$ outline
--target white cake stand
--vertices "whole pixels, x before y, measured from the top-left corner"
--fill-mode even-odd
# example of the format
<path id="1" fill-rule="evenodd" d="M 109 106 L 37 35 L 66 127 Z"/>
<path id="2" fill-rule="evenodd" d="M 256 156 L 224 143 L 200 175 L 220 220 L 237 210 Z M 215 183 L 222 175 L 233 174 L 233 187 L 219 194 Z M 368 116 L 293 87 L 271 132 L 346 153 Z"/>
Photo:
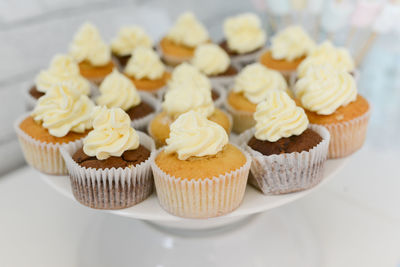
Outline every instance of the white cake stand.
<path id="1" fill-rule="evenodd" d="M 313 188 L 303 191 L 288 194 L 267 196 L 262 194 L 261 192 L 249 185 L 248 185 L 243 202 L 240 207 L 231 213 L 220 217 L 208 219 L 187 219 L 174 216 L 168 213 L 162 209 L 158 202 L 155 192 L 146 200 L 130 208 L 119 210 L 105 211 L 117 215 L 137 219 L 144 220 L 153 224 L 171 229 L 180 230 L 201 230 L 220 227 L 240 221 L 252 215 L 265 211 L 273 209 L 298 199 L 312 192 L 334 177 L 337 172 L 345 165 L 347 159 L 327 160 L 325 167 L 324 177 L 321 183 Z M 54 176 L 41 174 L 42 179 L 57 191 L 70 198 L 74 199 L 71 189 L 68 176 Z"/>

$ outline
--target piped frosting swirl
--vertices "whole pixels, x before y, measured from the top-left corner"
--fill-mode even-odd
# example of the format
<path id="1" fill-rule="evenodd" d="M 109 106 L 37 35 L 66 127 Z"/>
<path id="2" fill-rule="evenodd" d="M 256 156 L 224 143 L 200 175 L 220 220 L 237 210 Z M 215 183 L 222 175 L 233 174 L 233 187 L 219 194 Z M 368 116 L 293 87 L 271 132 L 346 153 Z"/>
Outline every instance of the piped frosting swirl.
<path id="1" fill-rule="evenodd" d="M 130 59 L 129 60 L 125 69 L 125 73 L 130 76 L 132 76 L 137 79 L 146 79 L 154 80 L 158 79 L 162 77 L 165 71 L 165 67 L 156 52 L 151 48 L 139 47 L 134 50 Z"/>
<path id="2" fill-rule="evenodd" d="M 120 56 L 130 55 L 134 49 L 140 46 L 145 47 L 151 48 L 153 45 L 153 41 L 141 27 L 134 25 L 136 26 L 130 26 L 122 27 L 119 31 L 117 37 L 112 41 L 111 46 L 112 52 Z"/>
<path id="3" fill-rule="evenodd" d="M 202 44 L 196 48 L 192 61 L 192 64 L 202 72 L 209 76 L 216 75 L 223 73 L 227 70 L 230 64 L 230 59 L 228 55 L 220 46 L 213 44 Z"/>

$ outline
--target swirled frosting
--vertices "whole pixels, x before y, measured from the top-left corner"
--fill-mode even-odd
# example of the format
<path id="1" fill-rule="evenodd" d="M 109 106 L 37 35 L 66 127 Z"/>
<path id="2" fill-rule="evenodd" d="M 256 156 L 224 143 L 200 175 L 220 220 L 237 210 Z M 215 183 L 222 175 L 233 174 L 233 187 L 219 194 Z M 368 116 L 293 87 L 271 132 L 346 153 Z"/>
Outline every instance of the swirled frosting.
<path id="1" fill-rule="evenodd" d="M 233 17 L 227 18 L 224 22 L 223 28 L 225 37 L 226 38 L 229 49 L 241 54 L 251 52 L 264 46 L 266 39 L 266 35 L 264 31 L 261 27 L 261 22 L 259 18 L 254 14 L 250 13 L 245 13 Z"/>
<path id="2" fill-rule="evenodd" d="M 288 94 L 282 91 L 274 90 L 270 90 L 267 94 L 265 100 L 257 105 L 256 111 L 254 114 L 254 119 L 256 120 L 255 131 L 255 137 L 260 140 L 265 141 L 274 142 L 284 137 L 289 137 L 295 135 L 299 135 L 307 129 L 308 125 L 308 119 L 303 109 L 297 106 L 294 100 L 292 100 Z"/>
<path id="3" fill-rule="evenodd" d="M 133 150 L 139 147 L 139 135 L 130 125 L 131 121 L 128 114 L 126 114 L 121 108 L 114 108 L 108 109 L 104 107 L 96 107 L 93 113 L 93 129 L 83 141 L 83 149 L 85 153 L 90 156 L 96 156 L 97 159 L 102 160 L 106 159 L 112 156 L 119 157 L 127 150 Z"/>
<path id="4" fill-rule="evenodd" d="M 42 122 L 42 126 L 47 129 L 51 135 L 58 137 L 62 137 L 66 135 L 71 131 L 73 132 L 82 133 L 91 128 L 91 115 L 94 105 L 92 101 L 85 95 L 82 95 L 76 88 L 74 83 L 68 82 L 65 82 L 54 85 L 54 87 L 47 91 L 45 95 L 39 98 L 31 115 L 36 122 Z"/>
<path id="5" fill-rule="evenodd" d="M 223 149 L 223 148 L 228 142 L 228 136 L 224 128 L 214 122 L 210 121 L 203 115 L 194 111 L 190 111 L 179 116 L 178 119 L 173 122 L 170 127 L 170 136 L 166 141 L 167 145 L 165 148 L 165 152 L 169 154 L 172 153 L 177 153 L 178 159 L 185 160 L 191 157 L 202 157 L 216 154 Z"/>
<path id="6" fill-rule="evenodd" d="M 355 66 L 354 61 L 346 48 L 334 47 L 331 42 L 326 41 L 314 49 L 311 53 L 306 59 L 302 61 L 297 70 L 299 77 L 303 77 L 311 67 L 318 65 L 329 65 L 340 71 L 345 71 L 350 72 L 354 70 Z"/>
<path id="7" fill-rule="evenodd" d="M 281 60 L 292 61 L 296 59 L 309 54 L 315 47 L 315 43 L 303 29 L 301 26 L 294 25 L 296 26 L 290 26 L 285 29 L 272 38 L 271 52 L 274 59 Z"/>
<path id="8" fill-rule="evenodd" d="M 55 55 L 52 60 L 49 68 L 40 72 L 36 78 L 35 83 L 37 90 L 44 93 L 46 92 L 56 84 L 62 82 L 70 81 L 74 83 L 77 90 L 82 94 L 88 95 L 90 92 L 90 85 L 88 81 L 80 75 L 79 67 L 70 56 L 66 55 Z"/>
<path id="9" fill-rule="evenodd" d="M 146 79 L 154 80 L 158 79 L 162 77 L 165 71 L 165 67 L 156 52 L 151 48 L 139 47 L 134 50 L 130 59 L 129 60 L 125 69 L 125 73 L 137 79 L 143 79 L 148 78 Z"/>
<path id="10" fill-rule="evenodd" d="M 104 106 L 109 108 L 116 107 L 120 108 L 126 111 L 132 107 L 137 106 L 141 101 L 140 96 L 137 91 L 133 83 L 116 69 L 114 69 L 113 72 L 106 77 L 101 84 L 99 88 L 101 94 L 96 100 L 97 105 Z"/>
<path id="11" fill-rule="evenodd" d="M 110 49 L 106 43 L 102 39 L 97 29 L 94 25 L 89 23 L 84 23 L 74 37 L 73 41 L 70 45 L 70 54 L 77 62 L 88 61 L 91 65 L 96 66 L 101 66 L 105 65 L 110 62 L 111 58 L 111 54 Z"/>
<path id="12" fill-rule="evenodd" d="M 207 31 L 205 27 L 197 20 L 193 13 L 187 12 L 181 15 L 180 15 L 175 24 L 169 31 L 166 37 L 176 43 L 184 45 L 190 47 L 195 47 L 201 44 L 205 43 L 209 40 L 209 36 Z"/>
<path id="13" fill-rule="evenodd" d="M 211 91 L 211 84 L 210 80 L 195 67 L 187 63 L 182 63 L 174 69 L 172 73 L 171 78 L 168 83 L 168 90 L 179 88 L 177 89 L 184 89 L 188 87 L 195 89 L 206 89 Z"/>
<path id="14" fill-rule="evenodd" d="M 112 51 L 116 54 L 122 56 L 130 55 L 134 49 L 140 46 L 145 47 L 151 48 L 153 45 L 153 41 L 141 27 L 134 25 L 136 26 L 130 26 L 122 27 L 119 31 L 117 37 L 112 41 L 111 46 Z"/>
<path id="15" fill-rule="evenodd" d="M 257 104 L 264 100 L 268 92 L 269 91 L 274 89 L 283 91 L 287 90 L 287 85 L 285 80 L 282 75 L 278 72 L 267 68 L 259 63 L 252 63 L 254 64 L 247 65 L 239 74 L 235 79 L 233 91 L 237 93 L 243 92 L 244 96 L 252 103 Z"/>
<path id="16" fill-rule="evenodd" d="M 214 111 L 214 106 L 211 95 L 211 91 L 206 89 L 189 87 L 181 88 L 177 87 L 177 88 L 167 91 L 164 101 L 162 104 L 163 110 L 167 112 L 170 117 L 175 118 L 182 114 L 191 110 L 197 111 L 207 117 L 211 115 Z"/>
<path id="17" fill-rule="evenodd" d="M 202 72 L 209 76 L 218 74 L 223 73 L 227 70 L 230 64 L 230 59 L 228 55 L 220 46 L 213 44 L 202 44 L 196 48 L 193 59 L 192 60 L 192 64 Z"/>
<path id="18" fill-rule="evenodd" d="M 300 100 L 303 107 L 308 110 L 313 111 L 321 115 L 327 115 L 332 114 L 335 110 L 341 106 L 345 106 L 356 99 L 357 93 L 356 84 L 353 77 L 347 71 L 339 71 L 333 67 L 323 66 L 319 66 L 310 69 L 305 76 L 297 81 L 295 85 L 295 91 L 296 97 Z"/>

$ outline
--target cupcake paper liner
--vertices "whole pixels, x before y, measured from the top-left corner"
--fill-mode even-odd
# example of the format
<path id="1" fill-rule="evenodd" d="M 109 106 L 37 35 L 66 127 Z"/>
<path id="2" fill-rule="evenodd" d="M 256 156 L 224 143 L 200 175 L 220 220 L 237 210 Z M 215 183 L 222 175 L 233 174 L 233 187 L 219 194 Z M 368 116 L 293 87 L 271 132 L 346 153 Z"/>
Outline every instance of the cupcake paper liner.
<path id="1" fill-rule="evenodd" d="M 243 199 L 251 163 L 251 158 L 246 152 L 242 151 L 246 157 L 246 163 L 238 169 L 218 176 L 198 180 L 175 177 L 168 174 L 161 170 L 153 159 L 152 167 L 157 194 L 160 205 L 168 212 L 174 215 L 187 218 L 208 218 L 220 216 L 230 212 L 237 208 L 241 203 Z"/>
<path id="2" fill-rule="evenodd" d="M 213 88 L 218 87 L 219 87 L 227 91 L 233 86 L 234 80 L 236 76 L 237 75 L 232 75 L 230 76 L 223 76 L 209 77 Z"/>
<path id="3" fill-rule="evenodd" d="M 67 169 L 64 162 L 60 152 L 60 147 L 65 144 L 58 144 L 48 143 L 36 140 L 20 129 L 19 125 L 23 120 L 29 116 L 29 114 L 25 114 L 18 119 L 17 119 L 14 125 L 15 130 L 17 134 L 25 159 L 29 165 L 41 172 L 52 175 L 63 175 L 67 174 Z M 79 144 L 83 138 L 67 143 L 72 145 Z"/>
<path id="4" fill-rule="evenodd" d="M 146 130 L 146 129 L 148 125 L 155 115 L 159 112 L 161 108 L 161 104 L 155 97 L 148 93 L 144 92 L 139 92 L 139 94 L 141 98 L 141 100 L 149 104 L 154 110 L 152 113 L 145 116 L 141 118 L 133 120 L 131 123 L 132 127 L 139 130 Z"/>
<path id="5" fill-rule="evenodd" d="M 364 143 L 366 135 L 368 123 L 370 116 L 370 109 L 366 113 L 361 116 L 346 122 L 331 124 L 323 124 L 322 126 L 326 127 L 330 133 L 331 137 L 329 148 L 329 152 L 328 157 L 333 159 L 334 158 L 339 158 L 347 156 L 353 153 L 362 147 Z"/>
<path id="6" fill-rule="evenodd" d="M 322 137 L 322 141 L 309 151 L 297 152 L 266 156 L 250 148 L 247 143 L 254 135 L 255 129 L 253 128 L 248 130 L 239 136 L 238 143 L 252 156 L 250 183 L 267 195 L 282 194 L 304 190 L 312 187 L 318 184 L 323 179 L 323 171 L 328 152 L 330 137 L 328 130 L 322 126 L 314 125 L 309 125 L 309 128 L 315 131 Z"/>
<path id="7" fill-rule="evenodd" d="M 145 161 L 133 167 L 122 168 L 100 169 L 86 168 L 81 166 L 72 159 L 73 154 L 82 146 L 82 142 L 62 146 L 61 153 L 66 163 L 68 170 L 73 194 L 76 200 L 86 206 L 97 209 L 118 209 L 127 208 L 141 202 L 151 195 L 153 188 L 153 179 L 151 169 L 151 163 L 153 160 L 155 147 L 153 140 L 148 136 L 142 132 L 138 132 L 141 144 L 151 151 L 150 157 Z"/>
<path id="8" fill-rule="evenodd" d="M 231 61 L 233 66 L 239 71 L 245 67 L 245 66 L 253 63 L 258 61 L 259 57 L 266 51 L 264 48 L 261 48 L 256 51 L 243 55 L 239 55 L 231 56 Z"/>
<path id="9" fill-rule="evenodd" d="M 228 102 L 226 98 L 225 105 L 224 103 L 225 108 L 232 117 L 233 121 L 232 130 L 235 133 L 239 134 L 254 126 L 256 122 L 255 121 L 253 117 L 253 113 L 251 112 L 245 111 L 241 111 L 234 109 Z"/>

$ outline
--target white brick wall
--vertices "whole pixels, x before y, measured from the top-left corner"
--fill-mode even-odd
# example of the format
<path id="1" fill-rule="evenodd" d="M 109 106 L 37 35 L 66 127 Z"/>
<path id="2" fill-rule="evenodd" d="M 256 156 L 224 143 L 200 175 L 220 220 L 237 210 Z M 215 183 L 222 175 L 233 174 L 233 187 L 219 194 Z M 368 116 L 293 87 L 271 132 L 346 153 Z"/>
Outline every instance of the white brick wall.
<path id="1" fill-rule="evenodd" d="M 106 40 L 110 40 L 122 25 L 140 24 L 157 40 L 168 28 L 172 19 L 185 10 L 193 10 L 208 26 L 213 37 L 221 35 L 221 22 L 225 16 L 236 13 L 251 10 L 250 2 L 238 0 L 230 1 L 228 6 L 227 1 L 201 0 L 177 0 L 173 1 L 157 0 L 148 1 L 144 0 L 137 1 L 121 0 L 114 1 L 110 0 L 29 0 L 0 0 L 0 122 L 0 174 L 22 164 L 23 160 L 12 126 L 15 119 L 24 112 L 24 106 L 22 92 L 31 85 L 36 73 L 47 66 L 52 56 L 56 53 L 66 52 L 69 43 L 78 26 L 86 21 L 91 21 L 97 25 Z"/>

